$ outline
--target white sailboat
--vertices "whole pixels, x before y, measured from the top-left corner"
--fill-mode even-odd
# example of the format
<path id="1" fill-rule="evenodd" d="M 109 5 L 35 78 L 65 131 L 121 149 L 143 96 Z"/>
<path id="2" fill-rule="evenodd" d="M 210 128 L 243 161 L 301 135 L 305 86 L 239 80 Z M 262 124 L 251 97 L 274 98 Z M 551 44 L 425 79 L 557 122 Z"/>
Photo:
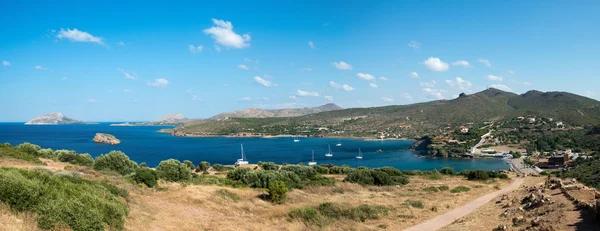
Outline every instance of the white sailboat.
<path id="1" fill-rule="evenodd" d="M 248 161 L 246 159 L 243 147 L 243 144 L 241 144 L 241 156 L 242 158 L 237 160 L 235 163 L 235 165 L 243 165 L 248 164 Z"/>
<path id="2" fill-rule="evenodd" d="M 357 158 L 355 159 L 363 159 L 363 155 L 360 148 L 359 149 L 359 155 L 355 157 Z"/>
<path id="3" fill-rule="evenodd" d="M 342 146 L 341 139 L 340 139 L 338 143 L 335 145 L 338 147 Z"/>
<path id="4" fill-rule="evenodd" d="M 298 136 L 294 136 L 293 142 L 295 142 L 296 143 L 301 141 L 299 139 Z"/>
<path id="5" fill-rule="evenodd" d="M 308 166 L 313 166 L 317 165 L 317 163 L 314 159 L 314 149 L 312 152 L 312 161 L 308 162 Z"/>
<path id="6" fill-rule="evenodd" d="M 331 151 L 330 144 L 329 146 L 328 144 L 329 152 L 324 155 L 327 157 L 332 157 L 333 155 L 333 153 Z"/>

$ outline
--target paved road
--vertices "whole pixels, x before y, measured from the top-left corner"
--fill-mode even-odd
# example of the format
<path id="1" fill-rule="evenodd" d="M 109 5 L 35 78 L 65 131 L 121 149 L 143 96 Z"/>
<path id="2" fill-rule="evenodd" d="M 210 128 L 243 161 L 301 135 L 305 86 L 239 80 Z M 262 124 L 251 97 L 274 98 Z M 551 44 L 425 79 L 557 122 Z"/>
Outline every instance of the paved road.
<path id="1" fill-rule="evenodd" d="M 498 191 L 493 192 L 483 196 L 463 206 L 450 211 L 427 221 L 418 225 L 417 225 L 405 230 L 408 231 L 416 231 L 431 230 L 431 231 L 440 229 L 452 223 L 456 220 L 465 216 L 471 213 L 494 198 L 501 194 L 504 194 L 513 190 L 517 189 L 520 185 L 524 183 L 524 178 L 517 178 L 512 184 Z"/>
<path id="2" fill-rule="evenodd" d="M 533 175 L 538 175 L 539 173 L 535 168 L 528 165 L 524 163 L 524 158 L 526 157 L 519 157 L 521 158 L 511 159 L 507 160 L 509 161 L 513 169 L 515 169 L 515 171 L 521 173 L 525 173 Z"/>

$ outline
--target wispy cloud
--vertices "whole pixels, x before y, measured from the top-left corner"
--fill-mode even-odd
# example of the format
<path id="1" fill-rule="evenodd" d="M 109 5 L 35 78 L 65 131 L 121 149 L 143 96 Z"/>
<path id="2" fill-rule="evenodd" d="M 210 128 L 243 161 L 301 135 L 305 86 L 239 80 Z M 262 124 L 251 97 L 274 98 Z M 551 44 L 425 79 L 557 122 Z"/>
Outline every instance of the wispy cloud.
<path id="1" fill-rule="evenodd" d="M 329 86 L 336 89 L 341 89 L 345 91 L 353 91 L 354 89 L 354 88 L 346 84 L 343 84 L 343 85 L 339 83 L 333 82 L 335 81 L 330 81 Z"/>
<path id="2" fill-rule="evenodd" d="M 369 86 L 372 88 L 378 88 L 378 85 L 374 83 L 370 83 Z"/>
<path id="3" fill-rule="evenodd" d="M 11 66 L 11 63 L 5 60 L 2 61 L 3 66 Z"/>
<path id="4" fill-rule="evenodd" d="M 490 87 L 495 88 L 500 90 L 512 92 L 512 89 L 506 85 L 500 84 L 493 84 L 491 85 L 490 86 Z"/>
<path id="5" fill-rule="evenodd" d="M 502 76 L 498 76 L 492 75 L 491 74 L 487 76 L 487 79 L 491 81 L 503 81 L 503 77 Z"/>
<path id="6" fill-rule="evenodd" d="M 459 60 L 452 63 L 453 66 L 461 66 L 466 68 L 470 66 L 470 63 L 468 61 L 464 60 Z"/>
<path id="7" fill-rule="evenodd" d="M 483 64 L 488 67 L 492 67 L 492 66 L 491 62 L 487 59 L 478 59 L 478 63 L 479 62 Z"/>
<path id="8" fill-rule="evenodd" d="M 233 26 L 231 22 L 217 19 L 212 19 L 214 26 L 203 31 L 205 34 L 209 35 L 214 39 L 216 43 L 226 47 L 235 48 L 239 49 L 248 47 L 250 44 L 249 42 L 251 39 L 250 35 L 248 34 L 239 35 L 233 31 Z"/>
<path id="9" fill-rule="evenodd" d="M 265 87 L 273 87 L 278 85 L 276 84 L 275 84 L 268 80 L 262 78 L 258 76 L 255 76 L 254 78 L 254 82 L 257 84 L 261 85 Z"/>
<path id="10" fill-rule="evenodd" d="M 135 72 L 131 72 L 134 74 L 131 74 L 127 72 L 120 68 L 117 69 L 117 70 L 123 73 L 125 78 L 133 80 L 137 80 L 138 78 L 137 74 Z"/>
<path id="11" fill-rule="evenodd" d="M 341 62 L 333 62 L 332 65 L 336 68 L 340 70 L 351 70 L 352 68 L 353 67 L 349 64 L 343 61 L 339 61 Z"/>
<path id="12" fill-rule="evenodd" d="M 356 75 L 359 79 L 371 81 L 375 80 L 375 77 L 373 75 L 365 73 L 357 73 L 357 75 Z"/>
<path id="13" fill-rule="evenodd" d="M 313 49 L 317 49 L 316 48 L 313 41 L 309 41 L 308 44 L 309 47 Z"/>
<path id="14" fill-rule="evenodd" d="M 125 89 L 124 92 L 127 93 L 133 92 L 133 90 L 127 89 Z M 110 90 L 109 89 L 109 91 L 110 91 Z"/>
<path id="15" fill-rule="evenodd" d="M 435 86 L 438 83 L 434 80 L 433 80 L 429 82 L 420 82 L 420 86 L 425 87 L 431 88 Z"/>
<path id="16" fill-rule="evenodd" d="M 426 97 L 427 98 L 440 99 L 444 99 L 443 93 L 444 91 L 436 89 L 428 88 L 424 88 L 421 90 L 425 93 Z"/>
<path id="17" fill-rule="evenodd" d="M 126 46 L 126 45 L 123 41 L 119 41 L 117 44 L 117 45 L 122 46 Z"/>
<path id="18" fill-rule="evenodd" d="M 153 81 L 146 81 L 146 85 L 151 87 L 166 88 L 169 83 L 166 79 L 162 78 L 158 78 Z"/>
<path id="19" fill-rule="evenodd" d="M 204 46 L 202 45 L 194 46 L 196 45 L 188 45 L 189 52 L 192 53 L 199 53 L 203 51 Z"/>
<path id="20" fill-rule="evenodd" d="M 43 66 L 38 65 L 33 68 L 37 70 L 52 71 L 51 69 L 43 67 Z"/>
<path id="21" fill-rule="evenodd" d="M 436 57 L 431 57 L 426 60 L 423 63 L 426 68 L 433 71 L 440 72 L 446 71 L 449 69 L 449 65 L 440 59 Z"/>
<path id="22" fill-rule="evenodd" d="M 95 99 L 93 98 L 92 98 L 90 99 L 88 99 L 87 102 L 90 103 L 95 104 L 99 102 Z"/>
<path id="23" fill-rule="evenodd" d="M 250 97 L 243 97 L 238 100 L 242 101 L 250 101 L 253 99 Z"/>
<path id="24" fill-rule="evenodd" d="M 453 88 L 461 90 L 466 90 L 471 88 L 472 86 L 471 82 L 465 80 L 457 76 L 455 80 L 446 80 L 447 85 Z"/>
<path id="25" fill-rule="evenodd" d="M 317 97 L 319 96 L 319 93 L 317 92 L 303 91 L 299 89 L 298 89 L 296 93 L 297 96 L 304 96 L 302 97 L 306 96 Z"/>
<path id="26" fill-rule="evenodd" d="M 404 93 L 403 96 L 405 99 L 411 102 L 412 102 L 414 101 L 412 96 L 408 93 Z"/>
<path id="27" fill-rule="evenodd" d="M 378 78 L 383 81 L 387 81 L 389 79 L 387 78 L 382 76 Z"/>
<path id="28" fill-rule="evenodd" d="M 352 87 L 346 84 L 344 84 L 343 86 L 342 84 L 342 89 L 345 91 L 352 91 L 356 90 Z"/>
<path id="29" fill-rule="evenodd" d="M 333 97 L 331 96 L 324 96 L 324 98 L 328 101 L 333 101 Z"/>
<path id="30" fill-rule="evenodd" d="M 94 36 L 86 32 L 81 31 L 75 28 L 73 30 L 69 29 L 65 30 L 61 28 L 57 36 L 60 39 L 67 39 L 71 41 L 80 42 L 89 42 L 104 45 L 102 38 Z"/>
<path id="31" fill-rule="evenodd" d="M 299 70 L 304 71 L 312 71 L 312 68 L 302 68 Z"/>
<path id="32" fill-rule="evenodd" d="M 389 97 L 381 97 L 382 100 L 386 102 L 394 102 L 394 99 Z"/>
<path id="33" fill-rule="evenodd" d="M 421 45 L 419 42 L 415 41 L 410 41 L 408 44 L 409 47 L 414 49 L 418 49 L 422 46 Z"/>
<path id="34" fill-rule="evenodd" d="M 237 66 L 238 69 L 247 70 L 249 70 L 248 66 L 241 64 Z"/>
<path id="35" fill-rule="evenodd" d="M 418 79 L 420 79 L 420 77 L 418 73 L 416 72 L 411 72 L 410 74 L 411 78 Z"/>

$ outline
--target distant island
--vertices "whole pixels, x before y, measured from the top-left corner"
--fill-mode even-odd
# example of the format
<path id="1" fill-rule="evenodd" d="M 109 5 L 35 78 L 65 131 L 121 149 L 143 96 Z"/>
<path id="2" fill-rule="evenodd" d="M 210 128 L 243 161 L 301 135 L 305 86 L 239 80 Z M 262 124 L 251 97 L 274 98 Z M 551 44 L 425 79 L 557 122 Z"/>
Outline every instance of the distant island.
<path id="1" fill-rule="evenodd" d="M 114 145 L 119 144 L 122 142 L 114 136 L 114 135 L 102 133 L 96 133 L 95 137 L 93 139 L 94 142 L 98 143 L 102 143 Z"/>
<path id="2" fill-rule="evenodd" d="M 341 110 L 344 108 L 332 103 L 321 105 L 321 106 L 309 108 L 290 108 L 269 110 L 256 108 L 250 108 L 242 110 L 236 111 L 227 112 L 218 114 L 209 119 L 218 120 L 229 118 L 261 118 L 284 117 L 293 117 L 311 114 L 322 112 L 331 111 Z"/>
<path id="3" fill-rule="evenodd" d="M 31 120 L 25 123 L 27 125 L 51 125 L 70 124 L 85 124 L 84 122 L 71 118 L 64 116 L 62 113 L 58 112 L 53 112 L 55 113 L 45 114 L 47 115 L 38 116 Z"/>
<path id="4" fill-rule="evenodd" d="M 127 122 L 119 124 L 110 124 L 110 126 L 165 126 L 172 125 L 174 126 L 182 124 L 186 122 L 190 121 L 190 119 L 179 113 L 175 113 L 177 114 L 168 114 L 162 117 L 157 120 L 150 122 L 145 122 L 131 123 Z"/>

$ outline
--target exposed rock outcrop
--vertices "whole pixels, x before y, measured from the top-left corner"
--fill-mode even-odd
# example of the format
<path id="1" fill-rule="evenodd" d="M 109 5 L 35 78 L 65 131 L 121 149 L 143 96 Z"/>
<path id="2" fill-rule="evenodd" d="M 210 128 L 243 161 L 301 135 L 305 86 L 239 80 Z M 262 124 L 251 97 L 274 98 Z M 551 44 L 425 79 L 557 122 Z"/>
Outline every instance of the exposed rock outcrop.
<path id="1" fill-rule="evenodd" d="M 47 115 L 38 116 L 31 120 L 25 123 L 25 124 L 30 125 L 48 125 L 67 124 L 80 124 L 84 122 L 75 119 L 64 116 L 63 114 L 58 112 L 53 112 L 55 113 L 45 114 Z"/>
<path id="2" fill-rule="evenodd" d="M 122 142 L 114 136 L 109 134 L 101 133 L 96 133 L 95 137 L 94 137 L 93 141 L 97 143 L 102 143 L 114 145 L 119 144 Z"/>

